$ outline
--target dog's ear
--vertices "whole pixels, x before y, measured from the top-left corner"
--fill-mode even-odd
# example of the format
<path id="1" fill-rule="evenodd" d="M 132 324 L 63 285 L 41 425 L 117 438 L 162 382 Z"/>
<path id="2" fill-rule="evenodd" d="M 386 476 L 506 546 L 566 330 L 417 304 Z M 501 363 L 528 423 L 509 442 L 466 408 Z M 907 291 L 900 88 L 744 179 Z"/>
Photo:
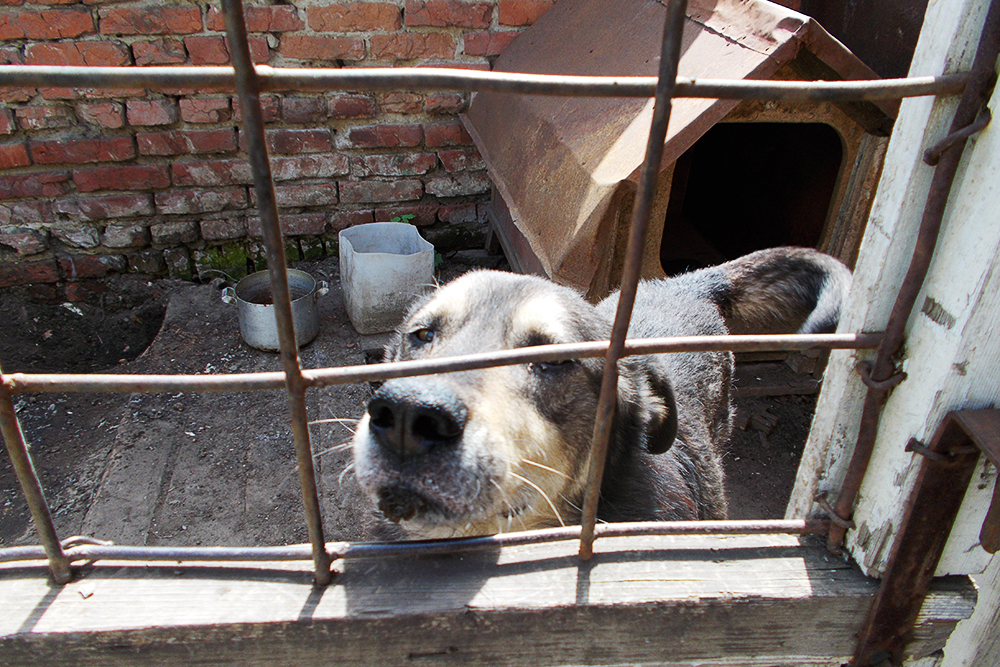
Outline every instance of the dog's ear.
<path id="1" fill-rule="evenodd" d="M 668 377 L 655 371 L 642 361 L 641 357 L 631 357 L 621 361 L 618 397 L 618 416 L 628 421 L 641 434 L 641 440 L 650 454 L 661 454 L 669 450 L 675 440 L 678 430 L 677 409 L 673 389 Z"/>
<path id="2" fill-rule="evenodd" d="M 676 437 L 678 429 L 677 408 L 672 385 L 668 377 L 660 374 L 650 373 L 650 383 L 657 400 L 650 401 L 650 421 L 647 433 L 647 448 L 651 454 L 664 454 L 672 445 Z"/>

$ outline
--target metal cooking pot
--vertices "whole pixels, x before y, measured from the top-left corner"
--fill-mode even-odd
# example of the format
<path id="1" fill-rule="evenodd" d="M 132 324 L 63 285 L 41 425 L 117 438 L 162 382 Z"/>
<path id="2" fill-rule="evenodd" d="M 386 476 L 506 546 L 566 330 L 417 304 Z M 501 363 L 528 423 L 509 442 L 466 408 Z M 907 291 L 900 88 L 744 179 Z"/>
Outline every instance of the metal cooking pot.
<path id="1" fill-rule="evenodd" d="M 259 271 L 243 278 L 233 287 L 225 287 L 221 297 L 223 302 L 237 305 L 241 336 L 248 345 L 264 351 L 278 351 L 280 347 L 269 274 L 269 271 Z M 312 341 L 318 335 L 319 323 L 316 305 L 317 298 L 329 292 L 327 281 L 316 281 L 310 274 L 290 268 L 287 272 L 291 302 L 291 306 L 297 346 L 300 347 Z"/>

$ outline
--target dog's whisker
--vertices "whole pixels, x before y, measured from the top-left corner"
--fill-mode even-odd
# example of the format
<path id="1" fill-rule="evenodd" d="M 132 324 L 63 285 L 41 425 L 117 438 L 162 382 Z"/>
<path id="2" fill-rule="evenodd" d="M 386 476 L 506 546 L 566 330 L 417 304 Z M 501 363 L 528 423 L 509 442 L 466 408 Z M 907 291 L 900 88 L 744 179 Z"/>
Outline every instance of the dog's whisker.
<path id="1" fill-rule="evenodd" d="M 350 440 L 320 451 L 313 454 L 313 458 L 315 459 L 321 456 L 331 453 L 345 450 L 351 448 L 353 444 Z"/>
<path id="2" fill-rule="evenodd" d="M 307 422 L 309 426 L 316 425 L 329 424 L 331 423 L 339 425 L 345 429 L 353 435 L 356 431 L 345 424 L 356 424 L 360 420 L 355 419 L 339 418 L 329 418 L 327 419 L 320 419 Z"/>
<path id="3" fill-rule="evenodd" d="M 520 463 L 531 465 L 564 478 L 572 481 L 572 478 L 568 475 L 558 470 L 543 464 L 525 458 L 521 458 Z"/>
<path id="4" fill-rule="evenodd" d="M 355 465 L 353 461 L 347 465 L 345 467 L 338 477 L 338 485 L 342 485 L 345 477 L 351 470 L 353 470 Z"/>
<path id="5" fill-rule="evenodd" d="M 530 480 L 513 472 L 508 472 L 511 476 L 522 481 L 537 491 L 547 503 L 554 513 L 561 526 L 565 526 L 566 525 L 562 518 L 560 513 L 552 501 L 542 488 Z"/>

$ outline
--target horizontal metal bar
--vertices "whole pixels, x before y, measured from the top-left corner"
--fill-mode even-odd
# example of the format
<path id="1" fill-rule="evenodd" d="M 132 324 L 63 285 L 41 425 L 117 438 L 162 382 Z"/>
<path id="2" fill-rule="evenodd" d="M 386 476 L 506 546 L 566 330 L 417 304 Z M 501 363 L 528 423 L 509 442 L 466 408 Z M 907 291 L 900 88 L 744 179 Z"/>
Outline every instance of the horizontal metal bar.
<path id="1" fill-rule="evenodd" d="M 12 393 L 81 392 L 125 392 L 148 393 L 162 392 L 270 390 L 285 389 L 285 374 L 280 372 L 265 373 L 202 375 L 27 374 L 15 373 L 3 376 L 3 385 Z M 302 371 L 308 386 L 316 387 L 430 374 L 475 370 L 494 366 L 601 357 L 607 352 L 608 341 L 549 345 L 426 360 L 308 370 Z M 625 346 L 624 356 L 665 353 L 712 351 L 754 352 L 784 350 L 828 349 L 875 349 L 881 340 L 880 333 L 849 334 L 699 336 L 629 340 Z"/>
<path id="2" fill-rule="evenodd" d="M 621 97 L 653 97 L 657 78 L 652 76 L 578 76 L 497 72 L 442 68 L 277 68 L 257 64 L 256 69 L 262 91 L 397 90 L 460 90 L 564 96 Z M 967 80 L 966 73 L 894 79 L 849 81 L 783 81 L 696 79 L 678 77 L 674 97 L 803 101 L 858 101 L 962 93 Z M 99 67 L 2 65 L 0 69 L 0 86 L 35 87 L 174 89 L 178 88 L 235 90 L 235 77 L 232 67 Z"/>
<path id="3" fill-rule="evenodd" d="M 307 561 L 312 558 L 312 547 L 308 544 L 266 547 L 204 547 L 130 546 L 84 544 L 66 549 L 66 555 L 73 562 L 105 560 L 155 562 L 160 561 L 183 562 L 211 561 L 224 562 Z M 579 539 L 580 526 L 557 528 L 462 539 L 381 543 L 359 543 L 337 542 L 327 543 L 326 550 L 335 560 L 376 556 L 408 555 L 421 556 Z M 751 520 L 747 521 L 647 522 L 598 525 L 596 531 L 597 537 L 625 537 L 629 536 L 779 534 L 818 535 L 827 532 L 830 523 L 825 520 Z M 24 546 L 0 549 L 0 562 L 18 562 L 43 560 L 47 557 L 42 546 Z"/>

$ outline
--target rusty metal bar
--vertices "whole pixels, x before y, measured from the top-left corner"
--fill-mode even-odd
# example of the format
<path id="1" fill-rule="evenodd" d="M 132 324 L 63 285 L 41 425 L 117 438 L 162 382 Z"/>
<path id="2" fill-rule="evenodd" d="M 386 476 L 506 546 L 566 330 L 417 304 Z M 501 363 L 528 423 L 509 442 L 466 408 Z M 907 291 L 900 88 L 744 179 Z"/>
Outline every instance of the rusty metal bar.
<path id="1" fill-rule="evenodd" d="M 69 559 L 64 552 L 58 538 L 49 508 L 29 453 L 27 444 L 20 426 L 9 390 L 0 384 L 0 429 L 17 478 L 30 510 L 36 531 L 43 546 L 43 555 L 48 559 L 50 572 L 54 581 L 59 584 L 68 583 L 72 578 Z M 4 377 L 0 367 L 0 378 Z"/>
<path id="2" fill-rule="evenodd" d="M 321 513 L 315 476 L 305 400 L 305 394 L 308 384 L 302 375 L 294 329 L 282 234 L 280 227 L 261 110 L 259 81 L 251 58 L 241 0 L 223 0 L 222 4 L 230 53 L 236 77 L 236 85 L 243 113 L 244 128 L 248 144 L 247 150 L 254 178 L 254 187 L 260 212 L 283 368 L 286 380 L 294 441 L 304 507 L 315 567 L 316 585 L 325 586 L 331 581 L 330 558 L 325 549 Z"/>
<path id="3" fill-rule="evenodd" d="M 930 265 L 950 192 L 967 139 L 962 136 L 943 150 L 934 172 L 919 229 L 912 259 L 890 315 L 884 338 L 879 347 L 870 371 L 871 381 L 865 398 L 857 441 L 848 470 L 834 506 L 837 516 L 845 520 L 850 517 L 874 447 L 881 410 L 888 396 L 888 390 L 880 388 L 877 383 L 884 382 L 896 374 L 893 359 L 903 345 L 905 328 Z M 957 108 L 949 133 L 954 135 L 975 122 L 985 103 L 984 94 L 993 84 L 994 70 L 1000 50 L 1000 0 L 993 0 L 989 8 L 968 83 Z M 834 523 L 828 537 L 828 549 L 838 551 L 843 542 L 847 530 Z"/>
<path id="4" fill-rule="evenodd" d="M 103 544 L 83 544 L 66 548 L 66 557 L 73 562 L 103 560 L 138 561 L 253 561 L 301 561 L 310 559 L 312 554 L 311 544 L 270 547 L 206 547 L 126 546 Z M 581 526 L 556 528 L 461 539 L 383 543 L 359 543 L 333 542 L 326 544 L 326 550 L 335 560 L 383 555 L 405 555 L 421 556 L 579 539 Z M 730 535 L 763 534 L 818 535 L 825 533 L 829 524 L 823 520 L 751 520 L 743 521 L 667 522 L 643 522 L 599 525 L 596 533 L 602 537 L 688 535 Z M 38 545 L 0 549 L 0 562 L 19 562 L 45 559 L 45 551 Z"/>
<path id="5" fill-rule="evenodd" d="M 580 549 L 580 557 L 586 561 L 592 556 L 597 512 L 611 426 L 617 397 L 618 377 L 618 362 L 623 352 L 641 272 L 642 254 L 663 153 L 666 134 L 672 108 L 672 97 L 675 86 L 686 14 L 687 0 L 670 0 L 667 5 L 660 59 L 660 67 L 650 131 L 636 199 L 632 215 L 617 309 L 605 362 L 600 396 L 596 415 L 581 522 L 582 526 Z"/>
<path id="6" fill-rule="evenodd" d="M 276 390 L 285 388 L 285 374 L 281 372 L 204 375 L 28 374 L 17 373 L 4 376 L 2 382 L 11 394 L 66 392 L 123 392 L 150 393 L 159 392 Z M 504 365 L 513 365 L 546 361 L 601 357 L 606 355 L 609 345 L 607 341 L 558 344 L 424 360 L 306 370 L 301 373 L 310 388 L 438 373 L 457 372 Z M 755 352 L 785 350 L 830 349 L 876 349 L 883 336 L 878 333 L 851 334 L 698 336 L 627 340 L 621 356 L 668 353 L 714 351 Z"/>
<path id="7" fill-rule="evenodd" d="M 255 65 L 260 90 L 268 92 L 350 90 L 433 90 L 484 91 L 517 94 L 605 97 L 654 97 L 658 77 L 630 76 L 580 76 L 478 71 L 442 68 L 275 68 L 265 65 Z M 930 95 L 960 94 L 965 87 L 967 74 L 956 74 L 877 80 L 800 82 L 794 81 L 692 79 L 677 76 L 674 97 L 798 101 L 868 101 Z M 1 65 L 0 86 L 39 87 L 171 89 L 211 87 L 226 90 L 235 90 L 235 73 L 231 67 L 102 67 Z"/>

